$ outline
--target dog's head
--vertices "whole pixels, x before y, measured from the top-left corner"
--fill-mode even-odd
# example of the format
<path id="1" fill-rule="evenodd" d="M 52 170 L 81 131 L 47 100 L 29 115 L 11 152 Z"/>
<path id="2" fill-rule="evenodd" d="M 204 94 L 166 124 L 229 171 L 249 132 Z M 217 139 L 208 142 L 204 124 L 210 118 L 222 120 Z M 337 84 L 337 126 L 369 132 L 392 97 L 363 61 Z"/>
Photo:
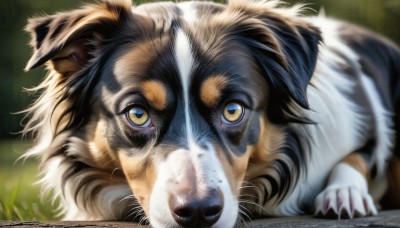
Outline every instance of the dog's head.
<path id="1" fill-rule="evenodd" d="M 73 194 L 77 202 L 80 195 L 85 195 L 89 201 L 97 197 L 104 197 L 104 189 L 118 180 L 118 173 L 110 174 L 116 169 L 122 169 L 120 183 L 127 183 L 153 226 L 203 226 L 230 227 L 237 221 L 242 187 L 246 181 L 250 181 L 277 156 L 275 152 L 283 145 L 285 136 L 279 125 L 294 119 L 294 107 L 307 108 L 306 89 L 315 66 L 319 36 L 317 29 L 295 17 L 296 10 L 275 8 L 277 2 L 253 2 L 233 1 L 226 6 L 208 3 L 150 4 L 132 9 L 129 1 L 107 1 L 74 11 L 30 20 L 27 29 L 33 36 L 34 53 L 27 66 L 27 71 L 46 63 L 51 72 L 40 88 L 45 90 L 31 110 L 32 117 L 26 128 L 38 130 L 39 144 L 33 153 L 40 154 L 44 162 L 62 156 L 62 164 L 69 164 L 68 170 L 62 169 L 63 187 L 73 188 L 63 194 Z M 91 210 L 75 201 L 77 207 L 89 214 L 103 208 Z M 95 186 L 87 187 L 95 181 Z"/>

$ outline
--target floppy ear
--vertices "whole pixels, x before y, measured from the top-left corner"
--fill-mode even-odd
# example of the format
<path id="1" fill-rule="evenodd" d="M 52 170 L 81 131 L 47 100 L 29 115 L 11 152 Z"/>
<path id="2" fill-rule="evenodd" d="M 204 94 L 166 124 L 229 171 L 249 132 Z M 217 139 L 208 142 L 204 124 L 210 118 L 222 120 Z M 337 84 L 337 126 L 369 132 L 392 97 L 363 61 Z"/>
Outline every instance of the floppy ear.
<path id="1" fill-rule="evenodd" d="M 290 8 L 280 8 L 277 1 L 252 1 L 234 0 L 229 2 L 224 21 L 229 21 L 230 27 L 225 29 L 231 30 L 228 32 L 234 35 L 235 39 L 248 46 L 250 50 L 252 57 L 269 84 L 270 96 L 269 100 L 271 109 L 278 110 L 283 110 L 290 113 L 289 107 L 287 106 L 291 99 L 304 108 L 308 109 L 309 107 L 306 95 L 306 90 L 314 71 L 318 54 L 318 45 L 321 39 L 320 30 L 297 16 L 298 7 Z"/>
<path id="2" fill-rule="evenodd" d="M 54 70 L 62 74 L 70 74 L 79 71 L 93 56 L 93 50 L 98 43 L 105 40 L 113 35 L 117 30 L 123 26 L 125 21 L 132 17 L 131 8 L 132 6 L 130 0 L 116 0 L 112 1 L 104 1 L 96 5 L 88 5 L 81 9 L 38 18 L 29 19 L 26 29 L 32 36 L 31 45 L 35 50 L 25 69 L 27 71 L 37 67 L 45 63 L 50 60 Z"/>

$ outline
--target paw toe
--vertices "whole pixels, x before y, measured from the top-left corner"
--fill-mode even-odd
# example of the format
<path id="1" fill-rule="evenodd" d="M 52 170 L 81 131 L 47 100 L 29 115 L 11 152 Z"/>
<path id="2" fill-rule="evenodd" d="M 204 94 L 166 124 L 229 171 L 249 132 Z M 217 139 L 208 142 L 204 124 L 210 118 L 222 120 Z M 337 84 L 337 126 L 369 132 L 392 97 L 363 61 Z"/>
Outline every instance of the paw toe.
<path id="1" fill-rule="evenodd" d="M 333 188 L 327 189 L 318 195 L 315 202 L 316 210 L 316 215 L 327 218 L 345 219 L 357 217 L 362 217 L 372 215 L 376 215 L 377 211 L 371 197 L 368 193 L 364 193 L 358 189 L 354 187 L 341 187 L 339 188 Z"/>

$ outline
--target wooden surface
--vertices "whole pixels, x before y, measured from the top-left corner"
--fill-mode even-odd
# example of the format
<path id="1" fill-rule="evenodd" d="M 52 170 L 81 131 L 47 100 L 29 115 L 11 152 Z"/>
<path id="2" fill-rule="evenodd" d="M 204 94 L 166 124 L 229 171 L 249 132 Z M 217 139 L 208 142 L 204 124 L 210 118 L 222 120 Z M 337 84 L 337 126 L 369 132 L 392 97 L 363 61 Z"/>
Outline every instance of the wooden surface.
<path id="1" fill-rule="evenodd" d="M 252 227 L 257 228 L 270 227 L 274 228 L 289 227 L 301 227 L 330 228 L 341 227 L 339 228 L 350 227 L 400 227 L 400 210 L 394 210 L 392 211 L 386 211 L 380 212 L 378 216 L 346 220 L 335 220 L 319 219 L 307 216 L 263 219 L 254 221 L 239 227 Z M 73 221 L 53 222 L 18 222 L 0 221 L 0 227 L 24 227 L 22 228 L 31 227 L 52 227 L 56 228 L 61 227 L 73 228 L 76 227 L 82 228 L 89 227 L 112 228 L 145 227 L 146 226 L 140 226 L 132 223 L 122 222 L 86 222 L 88 221 L 80 222 Z"/>

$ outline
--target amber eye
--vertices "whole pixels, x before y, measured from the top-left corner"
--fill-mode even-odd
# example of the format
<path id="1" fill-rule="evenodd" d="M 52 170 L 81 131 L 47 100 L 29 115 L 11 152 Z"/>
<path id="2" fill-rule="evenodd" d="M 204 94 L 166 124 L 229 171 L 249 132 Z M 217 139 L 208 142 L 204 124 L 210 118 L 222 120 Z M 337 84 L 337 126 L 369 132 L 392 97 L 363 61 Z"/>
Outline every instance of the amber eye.
<path id="1" fill-rule="evenodd" d="M 134 107 L 130 109 L 127 114 L 127 117 L 131 123 L 135 126 L 140 127 L 148 127 L 151 122 L 148 113 L 143 108 L 139 107 Z"/>
<path id="2" fill-rule="evenodd" d="M 239 122 L 242 118 L 244 113 L 244 109 L 243 106 L 237 103 L 231 102 L 233 103 L 228 103 L 224 108 L 222 117 L 223 121 L 227 123 L 232 124 Z"/>

